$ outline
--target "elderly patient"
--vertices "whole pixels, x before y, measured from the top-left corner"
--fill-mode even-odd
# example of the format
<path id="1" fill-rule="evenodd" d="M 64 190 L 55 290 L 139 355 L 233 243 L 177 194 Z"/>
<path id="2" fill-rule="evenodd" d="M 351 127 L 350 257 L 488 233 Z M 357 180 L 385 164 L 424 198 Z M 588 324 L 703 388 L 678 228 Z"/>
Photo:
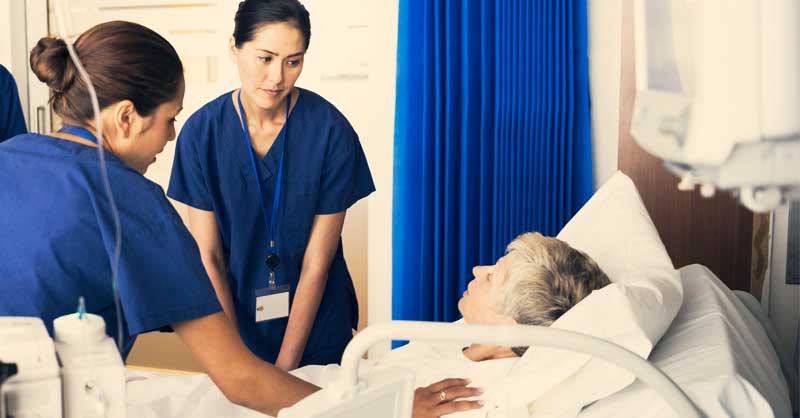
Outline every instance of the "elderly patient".
<path id="1" fill-rule="evenodd" d="M 610 283 L 608 277 L 592 259 L 584 253 L 571 247 L 563 241 L 536 233 L 526 233 L 516 238 L 507 246 L 507 253 L 491 266 L 477 266 L 473 268 L 474 279 L 470 282 L 458 305 L 466 323 L 479 324 L 519 324 L 548 326 L 595 289 L 601 288 Z M 526 351 L 527 347 L 507 347 L 472 345 L 464 350 L 465 356 L 473 361 L 520 356 Z"/>
<path id="2" fill-rule="evenodd" d="M 596 263 L 583 253 L 556 239 L 543 236 L 537 233 L 527 233 L 518 237 L 508 245 L 506 254 L 491 266 L 478 266 L 473 269 L 474 277 L 457 306 L 468 324 L 527 324 L 548 326 L 594 290 L 609 284 L 609 280 Z M 425 387 L 446 378 L 470 378 L 470 386 L 491 390 L 498 388 L 494 385 L 507 374 L 527 348 L 480 345 L 465 347 L 456 343 L 432 343 L 417 341 L 390 352 L 375 363 L 365 360 L 361 378 L 381 380 L 382 376 L 393 375 L 392 369 L 399 367 L 414 372 L 417 386 L 429 391 L 426 395 L 434 403 L 442 406 L 451 405 L 455 397 L 472 395 L 462 388 L 441 387 L 434 390 Z M 322 387 L 332 384 L 339 377 L 340 365 L 333 364 L 326 366 L 308 366 L 292 371 L 296 376 Z M 211 410 L 215 400 L 227 404 L 219 393 L 216 398 L 210 397 L 205 402 L 191 401 L 199 410 Z M 459 413 L 459 418 L 483 417 L 486 412 L 481 409 Z M 153 382 L 148 380 L 146 393 L 153 393 Z M 204 387 L 213 387 L 209 380 Z M 200 389 L 192 389 L 191 393 L 196 393 Z"/>
<path id="3" fill-rule="evenodd" d="M 522 324 L 548 326 L 593 291 L 609 284 L 608 277 L 591 258 L 562 241 L 535 233 L 527 233 L 518 237 L 508 245 L 506 254 L 490 266 L 476 266 L 473 270 L 474 277 L 457 305 L 466 323 L 491 325 Z M 370 371 L 371 376 L 396 367 L 411 369 L 415 372 L 417 386 L 424 386 L 444 378 L 455 377 L 470 378 L 473 387 L 489 389 L 512 368 L 528 347 L 508 347 L 474 344 L 468 347 L 450 343 L 431 343 L 419 341 L 410 343 L 385 355 Z M 446 399 L 455 395 L 442 391 Z"/>

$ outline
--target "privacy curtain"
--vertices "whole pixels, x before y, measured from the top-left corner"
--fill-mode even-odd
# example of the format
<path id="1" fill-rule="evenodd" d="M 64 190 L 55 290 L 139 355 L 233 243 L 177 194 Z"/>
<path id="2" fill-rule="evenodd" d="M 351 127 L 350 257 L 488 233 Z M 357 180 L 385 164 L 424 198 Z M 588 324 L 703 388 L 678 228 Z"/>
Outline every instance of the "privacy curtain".
<path id="1" fill-rule="evenodd" d="M 457 303 L 472 275 L 472 266 L 492 263 L 505 252 L 505 246 L 521 232 L 535 231 L 554 236 L 592 194 L 592 180 L 587 49 L 587 13 L 586 0 L 400 0 L 395 140 L 394 148 L 393 245 L 393 319 L 451 321 L 459 318 Z"/>

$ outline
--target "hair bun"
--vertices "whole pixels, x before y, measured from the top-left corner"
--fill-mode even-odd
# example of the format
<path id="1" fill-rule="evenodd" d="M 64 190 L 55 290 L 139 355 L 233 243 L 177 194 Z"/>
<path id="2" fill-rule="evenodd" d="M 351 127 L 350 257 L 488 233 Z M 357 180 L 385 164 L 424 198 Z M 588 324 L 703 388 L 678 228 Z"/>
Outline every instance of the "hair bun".
<path id="1" fill-rule="evenodd" d="M 30 63 L 32 70 L 39 80 L 43 82 L 57 94 L 63 94 L 72 84 L 75 78 L 75 71 L 74 66 L 70 63 L 70 59 L 66 43 L 61 39 L 49 37 L 45 37 L 40 39 L 30 53 Z"/>

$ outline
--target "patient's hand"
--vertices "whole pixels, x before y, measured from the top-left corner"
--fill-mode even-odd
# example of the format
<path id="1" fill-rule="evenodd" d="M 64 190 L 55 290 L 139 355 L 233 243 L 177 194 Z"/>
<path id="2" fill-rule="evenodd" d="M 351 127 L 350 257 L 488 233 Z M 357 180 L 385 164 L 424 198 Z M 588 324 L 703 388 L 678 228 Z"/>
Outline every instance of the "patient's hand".
<path id="1" fill-rule="evenodd" d="M 467 387 L 469 380 L 452 378 L 440 381 L 423 388 L 419 388 L 415 390 L 412 418 L 435 418 L 456 412 L 464 411 L 481 408 L 483 405 L 483 401 L 456 401 L 458 399 L 478 396 L 484 392 L 478 388 Z"/>

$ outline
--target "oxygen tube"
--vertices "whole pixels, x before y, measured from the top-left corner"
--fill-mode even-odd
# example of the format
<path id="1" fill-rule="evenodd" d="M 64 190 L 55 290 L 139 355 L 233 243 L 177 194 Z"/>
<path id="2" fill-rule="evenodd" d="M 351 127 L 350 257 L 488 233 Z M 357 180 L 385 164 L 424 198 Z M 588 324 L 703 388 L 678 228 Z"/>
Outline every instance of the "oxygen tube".
<path id="1" fill-rule="evenodd" d="M 118 209 L 116 205 L 108 175 L 103 142 L 103 127 L 97 95 L 90 77 L 81 62 L 67 34 L 67 29 L 72 27 L 70 16 L 65 10 L 69 10 L 69 0 L 56 0 L 53 12 L 57 24 L 59 35 L 66 44 L 69 55 L 81 78 L 87 85 L 94 115 L 94 126 L 98 140 L 97 152 L 100 163 L 100 173 L 106 197 L 109 203 L 114 227 L 114 247 L 111 262 L 111 269 L 112 275 L 111 279 L 117 324 L 117 348 L 122 351 L 122 324 L 121 307 L 118 286 L 118 272 L 121 249 L 121 227 Z M 66 15 L 68 25 L 63 21 Z"/>

